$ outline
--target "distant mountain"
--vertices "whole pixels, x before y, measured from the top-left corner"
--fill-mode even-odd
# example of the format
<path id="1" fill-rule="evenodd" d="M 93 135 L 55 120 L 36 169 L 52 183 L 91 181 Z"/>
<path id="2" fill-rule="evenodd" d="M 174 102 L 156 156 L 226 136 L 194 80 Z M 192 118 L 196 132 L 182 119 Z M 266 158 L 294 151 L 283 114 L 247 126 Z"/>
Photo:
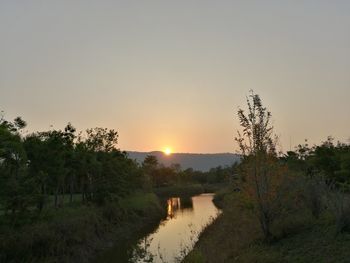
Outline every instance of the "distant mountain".
<path id="1" fill-rule="evenodd" d="M 170 166 L 172 164 L 180 164 L 183 169 L 192 168 L 195 170 L 203 171 L 207 171 L 214 167 L 221 166 L 223 167 L 233 165 L 235 162 L 239 162 L 240 159 L 239 155 L 230 153 L 201 154 L 187 153 L 173 153 L 170 155 L 166 155 L 162 152 L 158 151 L 148 152 L 142 152 L 128 151 L 129 158 L 134 159 L 141 164 L 147 155 L 153 155 L 157 157 L 158 161 L 166 166 Z"/>

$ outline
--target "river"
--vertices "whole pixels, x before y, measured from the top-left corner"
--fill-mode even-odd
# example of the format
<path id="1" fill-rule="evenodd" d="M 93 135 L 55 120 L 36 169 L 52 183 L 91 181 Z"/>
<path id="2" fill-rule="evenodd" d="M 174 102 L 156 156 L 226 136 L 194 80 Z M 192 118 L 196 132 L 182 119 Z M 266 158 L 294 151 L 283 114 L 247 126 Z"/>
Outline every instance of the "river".
<path id="1" fill-rule="evenodd" d="M 138 263 L 146 262 L 165 263 L 171 263 L 180 262 L 187 253 L 191 250 L 198 239 L 199 235 L 205 226 L 213 222 L 221 211 L 212 203 L 213 194 L 202 194 L 188 198 L 181 198 L 177 197 L 169 198 L 165 204 L 167 207 L 167 218 L 161 221 L 156 229 L 135 240 L 129 240 L 129 241 L 111 248 L 98 257 L 98 262 L 111 263 L 127 262 Z"/>

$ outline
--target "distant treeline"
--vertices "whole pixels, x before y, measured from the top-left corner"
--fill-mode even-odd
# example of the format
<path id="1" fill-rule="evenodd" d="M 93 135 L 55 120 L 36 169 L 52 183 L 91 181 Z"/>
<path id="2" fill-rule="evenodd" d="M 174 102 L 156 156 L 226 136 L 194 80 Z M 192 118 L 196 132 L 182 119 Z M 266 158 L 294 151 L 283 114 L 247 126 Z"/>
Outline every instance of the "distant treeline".
<path id="1" fill-rule="evenodd" d="M 350 225 L 348 218 L 348 212 L 344 212 L 350 208 L 345 200 L 346 195 L 350 189 L 350 145 L 339 142 L 335 143 L 333 138 L 329 137 L 320 145 L 309 146 L 307 142 L 298 146 L 295 151 L 289 151 L 285 155 L 278 153 L 277 148 L 278 137 L 274 134 L 271 122 L 271 113 L 263 106 L 260 96 L 252 92 L 247 99 L 247 110 L 239 109 L 238 116 L 243 132 L 238 131 L 238 136 L 235 138 L 241 150 L 243 157 L 239 168 L 241 180 L 238 184 L 245 196 L 254 207 L 265 239 L 271 241 L 276 235 L 272 230 L 274 223 L 280 220 L 286 220 L 298 211 L 302 210 L 301 204 L 309 208 L 315 218 L 319 217 L 326 207 L 331 211 L 336 211 L 335 215 L 339 230 L 341 231 Z"/>
<path id="2" fill-rule="evenodd" d="M 328 184 L 335 184 L 350 190 L 350 144 L 339 142 L 334 142 L 334 138 L 330 136 L 320 145 L 309 146 L 306 140 L 304 144 L 299 144 L 295 151 L 290 151 L 281 159 L 287 162 L 289 168 L 294 171 L 303 174 L 308 177 L 316 177 L 314 176 L 322 177 L 326 180 Z"/>
<path id="3" fill-rule="evenodd" d="M 169 167 L 161 166 L 154 156 L 148 156 L 141 165 L 130 159 L 125 152 L 121 152 L 117 147 L 118 139 L 118 134 L 114 129 L 98 128 L 88 129 L 84 132 L 77 133 L 76 129 L 69 123 L 63 130 L 53 130 L 24 134 L 23 130 L 27 124 L 19 117 L 11 122 L 0 117 L 0 211 L 6 215 L 12 215 L 15 219 L 17 215 L 35 210 L 40 211 L 46 207 L 60 208 L 66 203 L 76 202 L 102 204 L 111 201 L 115 201 L 135 190 L 152 191 L 153 187 L 167 186 L 176 184 L 197 183 L 207 184 L 212 183 L 224 183 L 232 173 L 232 167 L 217 167 L 205 173 L 188 169 L 183 171 L 180 166 L 175 164 Z"/>

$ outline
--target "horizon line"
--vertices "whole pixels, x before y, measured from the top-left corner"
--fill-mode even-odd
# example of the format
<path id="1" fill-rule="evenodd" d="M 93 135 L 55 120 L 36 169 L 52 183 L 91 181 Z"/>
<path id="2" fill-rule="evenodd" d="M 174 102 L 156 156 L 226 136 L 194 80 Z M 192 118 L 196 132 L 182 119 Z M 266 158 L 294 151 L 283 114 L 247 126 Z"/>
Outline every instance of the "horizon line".
<path id="1" fill-rule="evenodd" d="M 213 152 L 215 153 L 205 152 L 200 153 L 198 152 L 174 152 L 170 154 L 172 155 L 177 154 L 199 154 L 197 155 L 204 154 L 232 154 L 239 155 L 239 153 L 229 152 Z M 157 152 L 162 153 L 164 154 L 165 153 L 161 150 L 144 151 L 130 150 L 124 150 L 122 151 L 128 152 L 145 153 L 153 153 Z"/>

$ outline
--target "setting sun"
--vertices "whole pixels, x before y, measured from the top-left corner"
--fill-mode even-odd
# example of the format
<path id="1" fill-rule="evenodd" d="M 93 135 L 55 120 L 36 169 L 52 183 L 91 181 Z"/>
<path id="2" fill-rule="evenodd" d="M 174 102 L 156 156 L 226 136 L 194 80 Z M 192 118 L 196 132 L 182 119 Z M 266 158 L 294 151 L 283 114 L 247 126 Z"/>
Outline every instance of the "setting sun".
<path id="1" fill-rule="evenodd" d="M 165 147 L 164 152 L 166 155 L 170 155 L 172 152 L 171 148 L 166 148 Z"/>

